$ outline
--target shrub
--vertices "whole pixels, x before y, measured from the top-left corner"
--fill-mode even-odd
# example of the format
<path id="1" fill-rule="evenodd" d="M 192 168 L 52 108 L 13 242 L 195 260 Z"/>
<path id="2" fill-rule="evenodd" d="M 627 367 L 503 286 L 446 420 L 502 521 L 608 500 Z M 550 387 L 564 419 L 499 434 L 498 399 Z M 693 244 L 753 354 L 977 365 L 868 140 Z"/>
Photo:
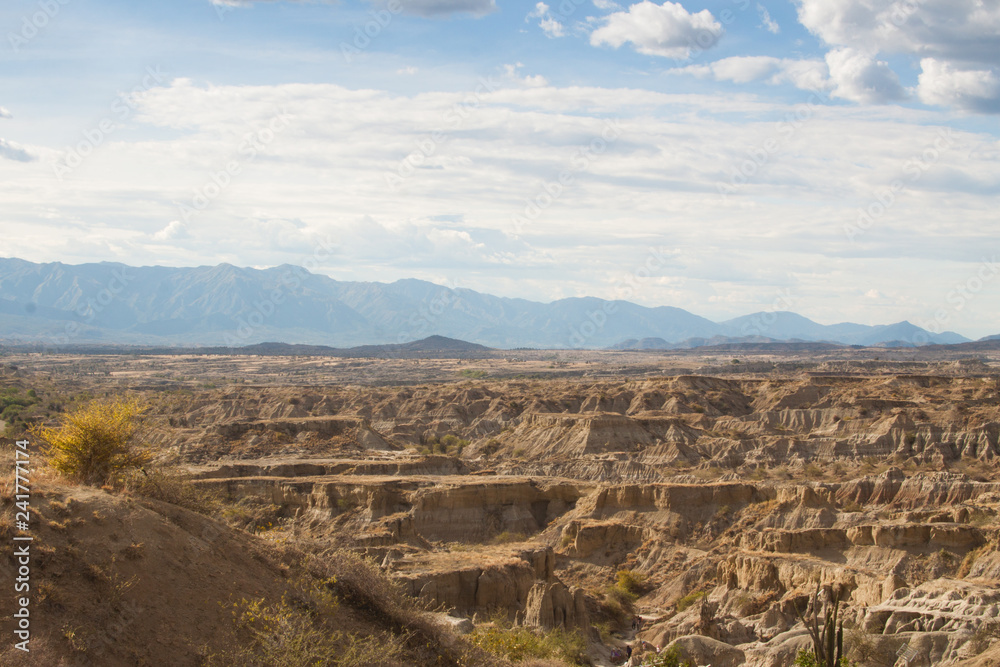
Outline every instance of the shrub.
<path id="1" fill-rule="evenodd" d="M 683 612 L 694 604 L 706 595 L 706 591 L 694 591 L 683 597 L 677 601 L 676 606 L 678 612 Z"/>
<path id="2" fill-rule="evenodd" d="M 898 660 L 897 652 L 905 642 L 897 637 L 878 634 L 859 628 L 854 628 L 848 632 L 846 642 L 849 646 L 847 657 L 858 664 L 867 667 L 893 667 Z"/>
<path id="3" fill-rule="evenodd" d="M 65 477 L 88 484 L 119 486 L 124 476 L 141 468 L 152 460 L 152 454 L 143 441 L 146 429 L 143 417 L 147 408 L 137 400 L 120 398 L 94 401 L 64 416 L 59 427 L 40 427 L 32 431 L 34 435 L 48 444 L 45 454 L 48 464 Z"/>
<path id="4" fill-rule="evenodd" d="M 682 654 L 679 648 L 675 643 L 659 653 L 645 659 L 642 665 L 652 667 L 695 667 L 695 663 L 688 660 L 683 660 Z"/>
<path id="5" fill-rule="evenodd" d="M 464 449 L 470 444 L 469 440 L 464 439 L 452 434 L 448 434 L 443 437 L 439 444 L 439 451 L 443 454 L 453 454 L 459 456 L 463 453 Z"/>
<path id="6" fill-rule="evenodd" d="M 604 614 L 612 620 L 612 622 L 622 628 L 635 614 L 635 610 L 634 603 L 636 599 L 635 595 L 618 587 L 617 585 L 610 585 L 605 589 L 601 607 Z"/>
<path id="7" fill-rule="evenodd" d="M 499 440 L 495 439 L 490 439 L 487 443 L 482 450 L 482 455 L 485 457 L 489 457 L 497 453 L 501 449 L 501 444 Z"/>
<path id="8" fill-rule="evenodd" d="M 642 574 L 631 570 L 625 569 L 619 570 L 616 574 L 616 587 L 624 591 L 632 596 L 638 597 L 643 591 L 643 587 L 646 577 Z"/>
<path id="9" fill-rule="evenodd" d="M 522 542 L 528 538 L 526 534 L 519 532 L 513 532 L 505 530 L 495 536 L 491 541 L 492 544 L 497 545 Z"/>
<path id="10" fill-rule="evenodd" d="M 800 650 L 793 665 L 796 667 L 822 667 L 822 666 L 813 653 L 804 649 Z M 839 660 L 839 667 L 857 667 L 856 663 L 852 663 L 845 656 Z"/>
<path id="11" fill-rule="evenodd" d="M 129 493 L 177 505 L 193 511 L 209 515 L 217 513 L 222 506 L 220 494 L 191 483 L 191 475 L 183 472 L 173 465 L 159 465 L 132 471 L 122 476 L 123 488 Z"/>
<path id="12" fill-rule="evenodd" d="M 240 641 L 240 647 L 219 655 L 210 655 L 206 661 L 208 665 L 226 665 L 237 664 L 249 667 L 310 667 L 314 665 L 355 666 L 402 664 L 402 646 L 388 635 L 359 636 L 327 627 L 321 617 L 295 606 L 284 598 L 280 603 L 268 605 L 264 599 L 244 600 L 233 606 L 234 621 Z M 319 610 L 321 614 L 329 610 Z"/>
<path id="13" fill-rule="evenodd" d="M 818 477 L 822 477 L 824 473 L 822 468 L 818 465 L 814 463 L 810 462 L 803 467 L 803 471 L 806 476 L 814 478 Z"/>
<path id="14" fill-rule="evenodd" d="M 989 648 L 994 639 L 1000 638 L 1000 622 L 994 621 L 988 621 L 979 625 L 968 642 L 973 655 L 979 655 Z"/>
<path id="15" fill-rule="evenodd" d="M 471 643 L 496 656 L 516 662 L 532 659 L 553 659 L 576 665 L 586 664 L 586 641 L 579 632 L 557 628 L 544 632 L 522 626 L 515 627 L 498 617 L 491 624 L 478 626 L 468 637 Z"/>

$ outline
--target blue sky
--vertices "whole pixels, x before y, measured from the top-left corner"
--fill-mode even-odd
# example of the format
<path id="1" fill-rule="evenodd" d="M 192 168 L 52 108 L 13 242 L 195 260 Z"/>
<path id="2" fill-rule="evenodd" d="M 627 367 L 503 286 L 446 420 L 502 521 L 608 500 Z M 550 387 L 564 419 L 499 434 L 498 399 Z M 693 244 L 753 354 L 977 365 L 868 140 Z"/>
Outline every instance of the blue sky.
<path id="1" fill-rule="evenodd" d="M 682 307 L 717 321 L 766 309 L 791 309 L 820 322 L 886 323 L 906 319 L 932 330 L 954 330 L 971 337 L 1000 333 L 999 197 L 1000 189 L 1000 0 L 806 0 L 784 1 L 515 3 L 502 0 L 403 0 L 219 3 L 203 0 L 150 3 L 68 0 L 11 0 L 0 7 L 0 255 L 72 263 L 109 260 L 134 264 L 270 266 L 319 260 L 317 270 L 339 279 L 388 281 L 407 277 L 538 300 L 587 295 Z"/>

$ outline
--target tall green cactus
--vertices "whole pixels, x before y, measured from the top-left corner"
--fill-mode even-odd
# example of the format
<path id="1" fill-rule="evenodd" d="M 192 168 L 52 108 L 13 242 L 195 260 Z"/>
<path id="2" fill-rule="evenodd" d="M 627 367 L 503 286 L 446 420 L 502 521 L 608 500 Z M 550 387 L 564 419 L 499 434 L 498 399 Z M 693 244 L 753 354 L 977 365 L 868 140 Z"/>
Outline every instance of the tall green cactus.
<path id="1" fill-rule="evenodd" d="M 845 590 L 842 586 L 832 586 L 822 587 L 817 581 L 816 588 L 803 611 L 799 616 L 810 635 L 813 645 L 813 651 L 819 667 L 839 667 L 843 655 L 843 624 L 839 617 L 839 606 Z M 827 592 L 826 596 L 821 596 L 821 592 Z"/>

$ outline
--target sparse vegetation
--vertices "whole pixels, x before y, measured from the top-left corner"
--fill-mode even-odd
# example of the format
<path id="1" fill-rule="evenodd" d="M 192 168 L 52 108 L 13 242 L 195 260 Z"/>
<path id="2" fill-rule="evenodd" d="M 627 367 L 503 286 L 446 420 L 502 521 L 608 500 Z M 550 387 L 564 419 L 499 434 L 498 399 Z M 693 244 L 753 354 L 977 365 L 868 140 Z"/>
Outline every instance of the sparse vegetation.
<path id="1" fill-rule="evenodd" d="M 239 647 L 207 656 L 206 665 L 223 667 L 236 664 L 251 667 L 310 667 L 314 665 L 329 665 L 333 667 L 365 667 L 376 664 L 383 665 L 402 664 L 403 653 L 401 642 L 388 635 L 359 636 L 328 627 L 328 618 L 336 608 L 336 602 L 330 599 L 323 606 L 313 605 L 304 608 L 284 599 L 278 603 L 269 604 L 263 598 L 250 600 L 244 599 L 234 605 L 232 612 L 239 642 Z"/>
<path id="2" fill-rule="evenodd" d="M 969 646 L 973 655 L 980 654 L 990 647 L 994 640 L 1000 639 L 1000 621 L 992 620 L 983 620 L 985 621 L 977 625 L 976 629 L 969 640 Z"/>
<path id="3" fill-rule="evenodd" d="M 682 612 L 686 610 L 706 596 L 706 591 L 694 591 L 679 599 L 675 605 L 678 612 Z"/>
<path id="4" fill-rule="evenodd" d="M 48 445 L 45 451 L 47 463 L 58 472 L 70 479 L 88 484 L 120 486 L 127 476 L 151 462 L 153 456 L 145 443 L 146 427 L 143 418 L 147 408 L 136 399 L 119 398 L 94 401 L 66 415 L 58 427 L 39 427 L 32 432 Z"/>
<path id="5" fill-rule="evenodd" d="M 523 533 L 504 530 L 492 538 L 491 543 L 497 545 L 522 542 L 526 540 L 528 536 Z"/>
<path id="6" fill-rule="evenodd" d="M 22 390 L 14 387 L 0 389 L 0 421 L 5 422 L 5 434 L 10 437 L 14 437 L 17 433 L 22 432 L 28 427 L 25 417 L 30 413 L 32 407 L 38 405 L 41 401 L 35 389 Z"/>
<path id="7" fill-rule="evenodd" d="M 630 595 L 637 597 L 641 595 L 645 590 L 646 576 L 633 570 L 624 569 L 616 572 L 616 581 L 615 586 Z"/>
<path id="8" fill-rule="evenodd" d="M 650 656 L 645 659 L 642 664 L 649 667 L 695 667 L 695 663 L 690 660 L 685 660 L 680 649 L 676 644 L 672 644 L 661 652 Z"/>
<path id="9" fill-rule="evenodd" d="M 840 585 L 823 587 L 817 582 L 814 592 L 808 597 L 804 610 L 796 610 L 813 643 L 813 651 L 800 651 L 795 662 L 797 667 L 847 667 L 848 661 L 844 652 L 843 641 L 844 634 L 843 623 L 839 616 L 841 602 L 845 591 Z"/>
<path id="10" fill-rule="evenodd" d="M 214 621 L 233 631 L 232 645 L 212 644 L 206 664 L 375 664 L 506 665 L 512 654 L 533 667 L 584 659 L 563 647 L 580 637 L 511 626 L 506 620 L 524 613 L 521 580 L 513 603 L 503 573 L 548 570 L 550 554 L 540 550 L 559 545 L 556 580 L 585 589 L 591 618 L 606 644 L 620 646 L 650 586 L 638 569 L 661 587 L 649 606 L 658 606 L 668 590 L 690 591 L 663 620 L 664 628 L 757 614 L 795 601 L 796 582 L 786 582 L 788 558 L 825 571 L 831 559 L 841 566 L 844 539 L 827 540 L 828 509 L 839 504 L 834 531 L 858 529 L 856 556 L 881 577 L 890 571 L 864 533 L 872 522 L 961 524 L 982 546 L 971 551 L 951 541 L 898 549 L 909 553 L 902 575 L 911 589 L 932 578 L 978 575 L 993 568 L 995 502 L 979 492 L 943 495 L 940 505 L 925 505 L 910 493 L 904 505 L 890 500 L 895 482 L 849 481 L 860 473 L 879 474 L 896 464 L 915 480 L 934 471 L 936 484 L 966 483 L 957 473 L 990 482 L 998 477 L 991 459 L 941 459 L 938 449 L 895 458 L 893 449 L 914 434 L 950 427 L 957 440 L 982 427 L 992 439 L 996 408 L 977 393 L 969 422 L 954 419 L 959 391 L 948 377 L 935 379 L 944 388 L 923 393 L 921 368 L 910 378 L 893 370 L 892 382 L 915 384 L 899 394 L 926 408 L 925 424 L 878 439 L 869 421 L 850 421 L 858 395 L 878 406 L 886 397 L 884 378 L 842 377 L 840 361 L 805 378 L 763 377 L 756 361 L 744 360 L 740 373 L 753 369 L 753 379 L 673 376 L 610 380 L 598 364 L 594 376 L 549 383 L 528 375 L 481 382 L 462 381 L 454 362 L 419 363 L 424 385 L 390 386 L 373 361 L 338 361 L 346 378 L 362 365 L 370 384 L 308 386 L 304 359 L 278 373 L 253 371 L 249 389 L 224 378 L 215 383 L 189 370 L 187 388 L 144 377 L 133 388 L 125 372 L 113 382 L 152 405 L 138 420 L 155 429 L 151 440 L 206 477 L 196 482 L 180 468 L 146 462 L 112 475 L 115 497 L 88 489 L 61 490 L 32 509 L 33 528 L 58 547 L 35 543 L 47 574 L 64 570 L 105 605 L 149 594 L 150 576 L 168 550 L 160 536 L 122 527 L 123 506 L 179 536 L 177 555 L 210 585 L 203 569 L 225 558 L 254 573 L 256 588 L 223 570 L 222 589 L 239 591 Z M 63 580 L 53 576 L 35 588 L 63 657 L 93 652 L 106 614 L 84 621 Z M 40 399 L 19 414 L 29 424 L 45 410 L 79 411 L 86 402 L 115 400 L 88 377 L 103 377 L 125 358 L 90 363 L 61 394 L 40 378 L 17 375 L 17 397 Z M 854 629 L 845 621 L 841 660 L 873 667 L 895 663 L 896 639 Z M 476 643 L 432 629 L 423 601 L 473 618 Z M 481 567 L 487 606 L 463 607 L 446 577 Z M 651 440 L 606 439 L 590 411 L 629 421 L 657 436 Z M 748 580 L 773 563 L 788 596 L 759 590 Z M 724 571 L 729 591 L 724 608 L 697 607 Z M 575 458 L 570 447 L 548 452 L 585 430 L 598 453 Z M 0 509 L 0 537 L 8 541 L 13 531 L 13 493 L 5 491 Z M 335 548 L 371 553 L 387 572 L 401 573 L 408 585 L 404 596 L 374 563 Z M 644 654 L 645 665 L 681 665 L 685 655 L 670 651 Z M 870 408 L 873 419 L 905 418 L 916 419 L 915 408 Z M 402 453 L 356 436 L 361 420 Z M 432 455 L 491 457 L 484 461 L 420 461 L 413 450 Z M 202 512 L 246 533 L 238 534 L 164 503 Z M 720 419 L 683 414 L 680 398 Z M 483 623 L 482 608 L 503 610 L 503 621 Z M 804 385 L 818 386 L 824 406 L 811 405 Z M 856 619 L 861 601 L 848 598 L 843 616 Z M 312 580 L 280 597 L 307 569 Z M 802 485 L 804 477 L 844 482 L 836 485 Z M 812 649 L 796 665 L 823 664 Z M 745 559 L 720 565 L 735 549 L 746 550 Z M 974 641 L 985 648 L 995 638 L 983 629 Z M 972 594 L 983 582 L 972 577 L 960 585 Z M 110 545 L 96 558 L 94 534 Z M 831 447 L 833 413 L 843 418 Z M 310 510 L 297 515 L 308 486 Z M 476 647 L 485 644 L 496 650 L 496 660 Z M 443 627 L 466 625 L 436 616 Z M 715 364 L 726 369 L 728 357 L 716 354 Z M 150 602 L 149 619 L 163 613 Z M 529 540 L 517 548 L 490 547 Z M 714 484 L 723 476 L 739 484 Z"/>
<path id="11" fill-rule="evenodd" d="M 847 632 L 846 641 L 849 647 L 846 658 L 863 667 L 893 667 L 898 659 L 897 652 L 904 642 L 900 638 L 868 632 L 861 628 L 853 628 Z"/>
<path id="12" fill-rule="evenodd" d="M 531 659 L 553 659 L 561 661 L 565 664 L 578 665 L 588 664 L 585 638 L 578 632 L 557 628 L 544 632 L 522 626 L 513 626 L 504 618 L 498 615 L 489 623 L 478 626 L 469 636 L 469 640 L 475 645 L 496 656 L 515 662 L 519 662 Z"/>

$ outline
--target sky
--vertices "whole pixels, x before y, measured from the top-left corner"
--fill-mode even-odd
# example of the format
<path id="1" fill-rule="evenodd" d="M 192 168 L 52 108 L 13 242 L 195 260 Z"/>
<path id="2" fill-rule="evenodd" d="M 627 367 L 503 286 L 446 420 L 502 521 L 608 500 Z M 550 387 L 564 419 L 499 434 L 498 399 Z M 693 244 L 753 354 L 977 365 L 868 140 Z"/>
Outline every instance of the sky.
<path id="1" fill-rule="evenodd" d="M 618 3 L 611 0 L 341 0 L 337 2 L 236 1 L 6 0 L 0 11 L 0 256 L 71 263 L 114 261 L 135 265 L 305 265 L 339 280 L 390 281 L 409 277 L 539 302 L 584 295 L 679 307 L 717 321 L 759 311 L 792 310 L 821 323 L 882 324 L 906 320 L 935 332 L 952 330 L 973 338 L 1000 333 L 1000 0 L 737 0 Z"/>

